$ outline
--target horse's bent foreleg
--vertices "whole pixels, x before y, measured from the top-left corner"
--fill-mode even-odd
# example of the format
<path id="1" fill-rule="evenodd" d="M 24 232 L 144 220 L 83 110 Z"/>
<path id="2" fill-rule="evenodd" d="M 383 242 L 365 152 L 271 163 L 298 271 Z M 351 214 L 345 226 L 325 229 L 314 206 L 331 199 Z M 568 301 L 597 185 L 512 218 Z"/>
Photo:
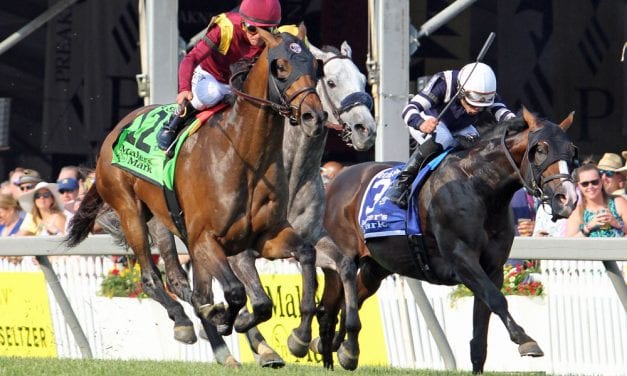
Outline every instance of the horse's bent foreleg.
<path id="1" fill-rule="evenodd" d="M 256 256 L 252 251 L 248 250 L 228 258 L 230 264 L 237 277 L 243 282 L 248 296 L 251 300 L 251 304 L 253 308 L 253 314 L 249 313 L 246 307 L 243 307 L 235 322 L 235 329 L 239 332 L 246 332 L 246 337 L 253 353 L 257 355 L 257 361 L 263 367 L 280 368 L 284 366 L 285 362 L 274 349 L 269 346 L 259 331 L 256 327 L 257 323 L 265 321 L 271 318 L 272 312 L 272 302 L 264 290 L 255 265 Z"/>
<path id="2" fill-rule="evenodd" d="M 191 298 L 192 292 L 188 280 L 187 274 L 182 268 L 178 259 L 174 237 L 170 231 L 155 217 L 146 223 L 151 236 L 156 244 L 162 258 L 164 260 L 167 286 L 173 293 L 181 299 L 191 304 Z M 195 343 L 197 339 L 191 320 L 183 313 L 184 317 L 175 317 L 174 332 L 174 338 L 179 341 L 185 343 Z"/>
<path id="3" fill-rule="evenodd" d="M 252 352 L 258 355 L 257 361 L 262 367 L 281 368 L 285 366 L 285 362 L 275 350 L 270 347 L 263 336 L 260 332 L 257 327 L 253 327 L 245 333 L 247 339 Z"/>
<path id="4" fill-rule="evenodd" d="M 272 302 L 263 288 L 255 264 L 256 257 L 252 251 L 247 250 L 236 255 L 229 257 L 229 263 L 235 274 L 244 284 L 247 296 L 250 298 L 253 311 L 252 315 L 244 306 L 235 321 L 235 330 L 240 333 L 245 332 L 260 323 L 269 320 L 272 315 Z"/>
<path id="5" fill-rule="evenodd" d="M 218 332 L 216 326 L 211 323 L 202 313 L 200 307 L 210 307 L 213 303 L 212 280 L 212 276 L 203 269 L 199 268 L 194 268 L 192 263 L 193 272 L 194 290 L 191 303 L 204 329 L 205 339 L 209 341 L 215 358 L 218 363 L 223 365 L 228 368 L 240 368 L 241 365 L 232 355 L 222 336 Z"/>
<path id="6" fill-rule="evenodd" d="M 311 340 L 311 326 L 315 312 L 315 293 L 317 286 L 315 263 L 316 256 L 315 249 L 311 244 L 305 243 L 294 231 L 287 223 L 280 230 L 273 235 L 268 235 L 260 240 L 260 253 L 264 258 L 274 259 L 294 257 L 300 262 L 303 285 L 303 290 L 300 308 L 301 314 L 301 321 L 299 327 L 293 330 L 292 334 L 288 337 L 288 346 L 292 354 L 298 357 L 304 357 L 307 353 L 309 344 Z"/>
<path id="7" fill-rule="evenodd" d="M 198 315 L 209 320 L 214 324 L 221 335 L 227 335 L 231 333 L 235 319 L 239 311 L 246 304 L 246 295 L 244 286 L 237 278 L 229 265 L 221 245 L 210 234 L 203 234 L 201 240 L 190 246 L 190 250 L 192 257 L 192 265 L 195 282 L 197 278 L 203 283 L 198 286 L 194 285 L 193 298 L 194 307 Z M 227 304 L 212 304 L 212 294 L 210 290 L 210 277 L 215 277 L 221 284 Z"/>

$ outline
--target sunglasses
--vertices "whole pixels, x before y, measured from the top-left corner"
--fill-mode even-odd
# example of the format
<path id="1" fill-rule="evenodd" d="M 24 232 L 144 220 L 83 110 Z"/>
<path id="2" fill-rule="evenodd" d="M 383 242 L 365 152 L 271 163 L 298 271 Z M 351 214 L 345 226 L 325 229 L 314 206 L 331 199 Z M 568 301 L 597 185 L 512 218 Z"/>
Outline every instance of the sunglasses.
<path id="1" fill-rule="evenodd" d="M 600 182 L 600 180 L 598 179 L 594 179 L 594 180 L 582 182 L 578 183 L 584 188 L 586 188 L 590 185 L 594 186 L 598 186 Z"/>
<path id="2" fill-rule="evenodd" d="M 48 192 L 44 192 L 42 193 L 37 193 L 34 195 L 34 199 L 44 198 L 48 198 L 52 197 L 52 193 Z"/>
<path id="3" fill-rule="evenodd" d="M 261 28 L 271 33 L 275 33 L 275 32 L 277 28 L 275 27 L 261 27 L 253 25 L 251 25 L 245 22 L 242 22 L 242 25 L 243 29 L 252 35 L 256 35 L 258 32 L 257 28 Z"/>
<path id="4" fill-rule="evenodd" d="M 602 175 L 606 175 L 606 176 L 611 178 L 612 177 L 616 174 L 615 173 L 614 171 L 600 170 L 599 171 Z"/>
<path id="5" fill-rule="evenodd" d="M 71 193 L 75 192 L 77 190 L 64 189 L 60 189 L 59 192 L 60 194 Z"/>
<path id="6" fill-rule="evenodd" d="M 20 185 L 20 190 L 23 191 L 25 191 L 30 190 L 34 188 L 34 185 L 22 185 L 21 187 Z"/>

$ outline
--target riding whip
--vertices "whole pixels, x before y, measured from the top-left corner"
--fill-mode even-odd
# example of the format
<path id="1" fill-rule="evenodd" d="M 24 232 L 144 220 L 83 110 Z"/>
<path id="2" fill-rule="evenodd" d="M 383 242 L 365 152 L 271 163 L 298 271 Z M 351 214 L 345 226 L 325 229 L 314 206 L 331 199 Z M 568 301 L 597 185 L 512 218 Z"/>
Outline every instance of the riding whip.
<path id="1" fill-rule="evenodd" d="M 482 61 L 494 40 L 496 35 L 495 32 L 491 32 L 485 42 L 477 57 L 477 58 L 470 72 L 464 81 L 460 86 L 455 94 L 440 113 L 438 114 L 437 118 L 438 123 L 444 113 L 449 109 L 451 105 L 454 101 L 459 95 L 468 80 L 471 76 L 475 69 L 478 63 Z"/>

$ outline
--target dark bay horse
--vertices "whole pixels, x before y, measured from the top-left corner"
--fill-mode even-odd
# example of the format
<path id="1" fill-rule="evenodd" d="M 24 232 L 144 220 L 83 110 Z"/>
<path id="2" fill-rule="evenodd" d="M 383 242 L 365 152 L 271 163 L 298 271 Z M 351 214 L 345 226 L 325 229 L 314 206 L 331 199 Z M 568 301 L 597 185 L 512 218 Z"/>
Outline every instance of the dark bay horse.
<path id="1" fill-rule="evenodd" d="M 488 325 L 491 312 L 497 314 L 508 330 L 511 340 L 518 344 L 520 355 L 542 356 L 543 352 L 538 345 L 514 320 L 508 310 L 507 301 L 500 291 L 503 281 L 503 266 L 508 257 L 514 237 L 513 221 L 509 205 L 515 191 L 524 185 L 538 198 L 551 205 L 555 218 L 568 217 L 576 205 L 577 195 L 569 171 L 576 157 L 576 149 L 564 131 L 572 124 L 572 114 L 559 125 L 540 119 L 523 108 L 522 116 L 499 124 L 486 133 L 475 147 L 449 154 L 422 187 L 413 209 L 418 211 L 426 250 L 422 256 L 429 268 L 420 267 L 421 261 L 410 248 L 407 235 L 365 239 L 358 221 L 359 206 L 368 184 L 377 173 L 392 166 L 388 163 L 364 163 L 344 168 L 329 187 L 324 223 L 332 238 L 346 254 L 360 261 L 357 279 L 360 303 L 376 292 L 382 280 L 390 274 L 395 273 L 437 284 L 452 285 L 463 283 L 474 293 L 473 336 L 470 345 L 473 373 L 482 372 L 486 358 Z M 321 302 L 326 317 L 318 317 L 319 321 L 334 320 L 341 305 L 341 284 L 338 277 L 325 274 L 325 291 Z"/>
<path id="2" fill-rule="evenodd" d="M 319 136 L 310 137 L 298 127 L 291 126 L 287 119 L 284 126 L 283 161 L 287 173 L 289 190 L 288 219 L 298 234 L 305 240 L 314 244 L 317 250 L 316 266 L 339 273 L 345 290 L 346 324 L 348 335 L 356 339 L 360 326 L 357 309 L 357 296 L 354 281 L 356 269 L 351 259 L 344 255 L 330 238 L 322 226 L 322 221 L 325 203 L 325 195 L 319 170 L 328 133 L 327 127 Z M 344 42 L 340 49 L 328 46 L 319 49 L 312 45 L 308 46 L 311 52 L 322 64 L 323 75 L 317 85 L 317 91 L 321 97 L 324 110 L 330 114 L 328 123 L 334 124 L 332 128 L 341 130 L 343 140 L 357 151 L 369 150 L 374 144 L 376 136 L 376 123 L 371 113 L 372 99 L 365 91 L 365 77 L 358 69 L 351 58 L 352 52 L 348 43 Z M 188 301 L 191 293 L 186 274 L 178 262 L 174 240 L 170 232 L 153 219 L 149 223 L 150 232 L 165 262 L 169 288 L 182 299 Z M 245 252 L 229 258 L 229 262 L 244 283 L 253 285 L 252 293 L 259 292 L 262 288 L 254 265 L 256 254 Z M 246 332 L 252 351 L 259 355 L 259 363 L 264 366 L 280 366 L 285 363 L 268 344 L 255 326 Z M 214 327 L 203 326 L 219 363 L 232 365 L 234 361 L 226 344 Z M 355 369 L 357 360 L 358 348 L 352 348 L 350 352 L 356 356 L 339 358 L 344 368 Z M 197 340 L 192 330 L 184 333 L 175 330 L 175 339 L 191 344 Z M 290 351 L 296 355 L 305 356 L 308 343 L 289 342 Z M 106 226 L 111 234 L 119 238 L 119 226 Z M 329 348 L 324 361 L 325 365 L 333 364 Z"/>
<path id="3" fill-rule="evenodd" d="M 216 325 L 220 334 L 229 334 L 233 327 L 253 326 L 271 316 L 271 303 L 253 301 L 254 322 L 241 323 L 235 319 L 246 301 L 245 289 L 228 264 L 227 257 L 251 248 L 268 259 L 295 257 L 301 263 L 303 279 L 302 314 L 301 324 L 292 334 L 298 341 L 311 339 L 311 323 L 315 308 L 315 249 L 294 231 L 287 220 L 287 182 L 282 163 L 283 115 L 288 115 L 299 122 L 304 132 L 312 136 L 320 134 L 326 115 L 315 89 L 316 77 L 316 61 L 300 39 L 288 34 L 274 35 L 259 29 L 266 48 L 248 74 L 234 105 L 212 117 L 184 144 L 178 157 L 178 167 L 175 173 L 175 191 L 184 215 L 186 236 L 180 233 L 170 217 L 161 188 L 111 165 L 112 146 L 123 127 L 148 110 L 143 107 L 126 116 L 107 137 L 102 146 L 96 168 L 97 180 L 84 199 L 73 220 L 67 240 L 67 246 L 75 246 L 88 235 L 99 211 L 105 202 L 117 212 L 125 238 L 140 264 L 144 292 L 165 306 L 176 327 L 187 331 L 192 326 L 181 305 L 166 293 L 159 271 L 151 259 L 146 222 L 153 215 L 172 232 L 185 239 L 194 267 L 194 285 L 191 299 L 197 316 Z M 210 281 L 213 276 L 221 283 L 227 305 L 213 304 Z"/>

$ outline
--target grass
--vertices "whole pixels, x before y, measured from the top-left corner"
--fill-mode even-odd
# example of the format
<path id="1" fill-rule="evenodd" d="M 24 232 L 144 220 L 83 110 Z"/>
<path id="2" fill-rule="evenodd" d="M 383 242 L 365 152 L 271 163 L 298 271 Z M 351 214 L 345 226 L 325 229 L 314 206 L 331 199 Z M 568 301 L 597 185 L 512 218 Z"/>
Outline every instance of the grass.
<path id="1" fill-rule="evenodd" d="M 322 368 L 295 364 L 290 364 L 279 370 L 261 368 L 253 364 L 246 364 L 239 370 L 226 369 L 222 366 L 215 363 L 181 362 L 169 361 L 133 361 L 111 360 L 87 360 L 65 359 L 0 357 L 0 375 L 21 376 L 44 375 L 83 376 L 114 376 L 137 375 L 164 376 L 191 375 L 234 376 L 294 375 L 305 376 L 320 375 L 391 376 L 411 375 L 415 376 L 434 375 L 470 375 L 470 372 L 458 372 L 427 370 L 401 369 L 382 367 L 360 367 L 355 371 L 346 371 L 337 366 L 336 371 L 328 372 Z M 540 375 L 543 373 L 514 373 L 518 375 Z M 483 375 L 506 375 L 509 373 L 486 373 Z"/>

